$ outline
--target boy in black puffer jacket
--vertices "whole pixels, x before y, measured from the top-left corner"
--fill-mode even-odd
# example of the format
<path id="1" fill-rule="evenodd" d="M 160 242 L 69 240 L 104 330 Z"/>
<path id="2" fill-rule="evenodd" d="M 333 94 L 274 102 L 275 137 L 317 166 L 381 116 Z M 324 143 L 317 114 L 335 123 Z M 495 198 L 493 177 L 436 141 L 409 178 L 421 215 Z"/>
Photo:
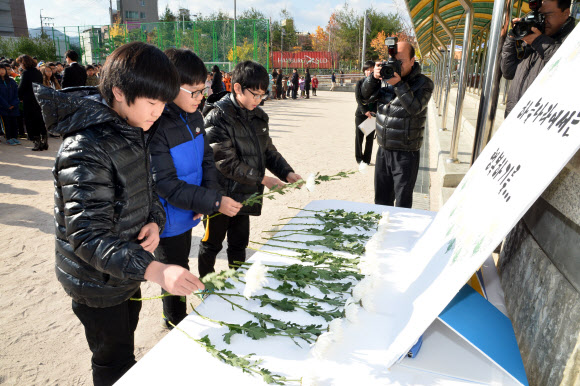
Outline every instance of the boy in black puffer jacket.
<path id="1" fill-rule="evenodd" d="M 235 66 L 232 75 L 232 93 L 211 95 L 204 110 L 206 134 L 213 149 L 219 182 L 226 195 L 239 202 L 243 202 L 255 193 L 262 194 L 265 186 L 270 189 L 276 185 L 280 186 L 284 184 L 281 180 L 292 183 L 302 179 L 292 169 L 273 144 L 269 135 L 268 116 L 258 105 L 266 96 L 269 83 L 268 73 L 262 65 L 252 61 L 244 61 Z M 215 260 L 222 247 L 223 240 L 228 236 L 228 261 L 231 267 L 236 261 L 245 262 L 245 250 L 249 241 L 250 222 L 248 217 L 261 215 L 262 202 L 250 206 L 244 206 L 235 217 L 217 216 L 205 222 L 206 232 L 199 249 L 198 261 L 200 278 L 214 271 Z M 265 169 L 270 170 L 277 178 L 266 176 Z"/>
<path id="2" fill-rule="evenodd" d="M 87 87 L 73 88 L 60 92 L 35 84 L 36 97 L 42 109 L 47 128 L 63 136 L 63 142 L 55 160 L 53 171 L 55 189 L 56 275 L 65 290 L 72 298 L 72 309 L 83 325 L 92 356 L 93 381 L 95 385 L 112 385 L 135 363 L 134 348 L 134 335 L 142 303 L 129 298 L 140 298 L 140 282 L 147 280 L 157 283 L 173 294 L 183 296 L 204 288 L 203 284 L 185 268 L 154 261 L 153 255 L 165 222 L 165 215 L 154 188 L 150 172 L 145 135 L 162 113 L 165 103 L 173 100 L 179 89 L 178 73 L 163 52 L 151 45 L 135 42 L 120 47 L 107 58 L 99 88 Z"/>

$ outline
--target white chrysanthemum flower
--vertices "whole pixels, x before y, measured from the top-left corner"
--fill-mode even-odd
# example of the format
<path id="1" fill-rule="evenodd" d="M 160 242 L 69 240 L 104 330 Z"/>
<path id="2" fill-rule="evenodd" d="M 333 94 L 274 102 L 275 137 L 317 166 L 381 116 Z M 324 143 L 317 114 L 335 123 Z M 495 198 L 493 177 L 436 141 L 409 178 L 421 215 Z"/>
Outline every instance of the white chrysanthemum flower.
<path id="1" fill-rule="evenodd" d="M 323 332 L 318 338 L 311 350 L 313 356 L 318 359 L 322 359 L 325 355 L 329 348 L 332 344 L 333 340 L 333 334 L 329 332 Z"/>
<path id="2" fill-rule="evenodd" d="M 370 255 L 371 256 L 367 256 L 364 260 L 362 258 L 358 265 L 359 271 L 364 275 L 372 275 L 377 272 L 379 271 L 379 264 L 377 258 L 376 260 L 376 256 Z"/>
<path id="3" fill-rule="evenodd" d="M 245 275 L 246 283 L 243 293 L 244 296 L 248 299 L 255 293 L 261 289 L 262 289 L 264 285 L 268 283 L 266 276 L 268 269 L 258 261 L 257 261 L 247 270 Z"/>
<path id="4" fill-rule="evenodd" d="M 357 302 L 359 302 L 368 291 L 369 289 L 368 283 L 369 282 L 364 279 L 357 283 L 353 289 L 352 294 L 353 299 Z"/>
<path id="5" fill-rule="evenodd" d="M 390 213 L 388 212 L 383 212 L 382 217 L 379 222 L 376 235 L 380 235 L 378 237 L 382 240 L 385 238 L 388 228 L 390 220 Z"/>
<path id="6" fill-rule="evenodd" d="M 318 379 L 316 376 L 310 375 L 308 376 L 303 376 L 301 379 L 301 385 L 304 386 L 318 386 L 319 384 Z"/>
<path id="7" fill-rule="evenodd" d="M 315 189 L 315 175 L 312 173 L 307 177 L 305 185 L 306 189 L 310 192 L 313 192 Z"/>
<path id="8" fill-rule="evenodd" d="M 359 165 L 359 169 L 357 170 L 362 174 L 366 174 L 368 168 L 368 164 L 362 161 L 361 161 Z"/>
<path id="9" fill-rule="evenodd" d="M 374 312 L 376 311 L 375 304 L 375 293 L 372 291 L 367 291 L 363 296 L 361 300 L 362 305 L 364 309 L 370 312 Z"/>
<path id="10" fill-rule="evenodd" d="M 352 323 L 358 323 L 358 307 L 353 298 L 352 297 L 347 300 L 345 308 L 345 315 L 347 320 Z"/>
<path id="11" fill-rule="evenodd" d="M 342 340 L 343 336 L 343 319 L 341 318 L 337 318 L 332 320 L 329 324 L 329 332 L 333 334 L 333 339 L 334 337 L 335 342 Z"/>

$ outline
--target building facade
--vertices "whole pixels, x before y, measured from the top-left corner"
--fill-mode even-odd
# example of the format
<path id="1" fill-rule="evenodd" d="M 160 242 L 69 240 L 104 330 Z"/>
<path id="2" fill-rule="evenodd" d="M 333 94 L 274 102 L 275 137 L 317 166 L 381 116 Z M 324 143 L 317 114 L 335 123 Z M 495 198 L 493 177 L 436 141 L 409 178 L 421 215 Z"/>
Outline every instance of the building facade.
<path id="1" fill-rule="evenodd" d="M 140 26 L 141 23 L 153 23 L 159 21 L 158 8 L 158 0 L 117 0 L 118 19 L 123 24 L 135 24 Z"/>
<path id="2" fill-rule="evenodd" d="M 24 0 L 0 0 L 0 36 L 11 37 L 29 37 L 24 1 Z"/>

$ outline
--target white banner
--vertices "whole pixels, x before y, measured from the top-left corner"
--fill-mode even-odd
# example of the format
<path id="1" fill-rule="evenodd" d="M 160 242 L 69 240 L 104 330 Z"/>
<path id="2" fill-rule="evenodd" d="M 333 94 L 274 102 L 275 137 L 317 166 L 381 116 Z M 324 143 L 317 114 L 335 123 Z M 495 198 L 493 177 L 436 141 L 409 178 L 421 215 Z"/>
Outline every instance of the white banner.
<path id="1" fill-rule="evenodd" d="M 576 28 L 563 44 L 516 106 L 478 158 L 449 200 L 440 211 L 426 232 L 418 241 L 408 256 L 396 256 L 388 262 L 389 271 L 385 272 L 386 285 L 380 292 L 393 294 L 383 299 L 381 312 L 391 315 L 390 337 L 388 342 L 389 352 L 386 364 L 392 365 L 408 350 L 509 232 L 577 151 L 580 147 L 580 78 L 577 73 L 580 68 L 580 28 Z"/>

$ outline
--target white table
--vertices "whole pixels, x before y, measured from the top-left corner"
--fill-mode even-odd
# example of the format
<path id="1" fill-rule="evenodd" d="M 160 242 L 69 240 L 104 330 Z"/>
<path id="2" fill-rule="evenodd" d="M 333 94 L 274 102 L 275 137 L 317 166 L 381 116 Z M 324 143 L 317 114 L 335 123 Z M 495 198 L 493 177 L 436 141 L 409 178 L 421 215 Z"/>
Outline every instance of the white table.
<path id="1" fill-rule="evenodd" d="M 222 336 L 228 329 L 204 320 L 193 312 L 177 326 L 193 337 L 200 338 L 207 334 L 218 349 L 226 348 L 240 355 L 255 353 L 256 357 L 263 360 L 262 366 L 275 373 L 295 379 L 317 373 L 320 385 L 384 385 L 391 384 L 434 385 L 474 384 L 459 379 L 463 373 L 473 379 L 473 375 L 485 384 L 502 378 L 499 373 L 489 366 L 472 347 L 453 336 L 440 322 L 436 322 L 426 331 L 422 350 L 416 359 L 405 359 L 387 370 L 381 358 L 385 349 L 381 337 L 388 328 L 380 314 L 372 314 L 362 310 L 359 314 L 359 323 L 346 325 L 344 340 L 334 346 L 328 356 L 324 360 L 313 359 L 309 352 L 308 344 L 301 342 L 302 348 L 294 344 L 289 338 L 277 337 L 255 340 L 239 335 L 233 336 L 230 346 L 223 342 Z M 245 374 L 239 369 L 223 364 L 206 352 L 204 348 L 187 337 L 184 333 L 175 329 L 169 333 L 138 362 L 116 385 L 182 385 L 186 384 L 213 385 L 254 385 L 265 384 L 260 378 Z M 331 209 L 342 209 L 361 212 L 374 211 L 380 213 L 388 210 L 391 219 L 389 231 L 394 237 L 389 237 L 385 252 L 404 256 L 429 225 L 436 213 L 431 212 L 333 200 L 311 202 L 306 208 L 312 210 Z M 216 296 L 209 296 L 196 310 L 208 317 L 233 323 L 243 323 L 250 319 L 248 314 L 238 310 L 234 311 L 230 305 Z M 324 319 L 300 312 L 284 313 L 269 307 L 260 308 L 258 301 L 249 301 L 239 298 L 238 303 L 253 311 L 267 313 L 278 319 L 305 324 L 315 323 L 324 325 Z M 256 252 L 249 261 L 259 260 L 268 264 L 293 264 L 297 260 L 262 252 Z M 288 254 L 286 250 L 266 246 L 262 249 Z M 296 240 L 307 241 L 310 236 L 291 236 Z M 305 219 L 293 219 L 290 223 L 304 223 Z M 271 279 L 268 286 L 275 287 L 279 284 Z M 258 293 L 266 293 L 273 298 L 277 295 L 265 290 Z M 451 376 L 436 374 L 439 368 Z M 445 343 L 448 347 L 443 354 L 440 349 Z M 307 212 L 300 212 L 297 216 L 312 215 Z M 243 291 L 242 285 L 235 284 L 239 291 Z M 301 247 L 297 243 L 288 246 Z M 282 229 L 289 229 L 289 224 Z"/>

